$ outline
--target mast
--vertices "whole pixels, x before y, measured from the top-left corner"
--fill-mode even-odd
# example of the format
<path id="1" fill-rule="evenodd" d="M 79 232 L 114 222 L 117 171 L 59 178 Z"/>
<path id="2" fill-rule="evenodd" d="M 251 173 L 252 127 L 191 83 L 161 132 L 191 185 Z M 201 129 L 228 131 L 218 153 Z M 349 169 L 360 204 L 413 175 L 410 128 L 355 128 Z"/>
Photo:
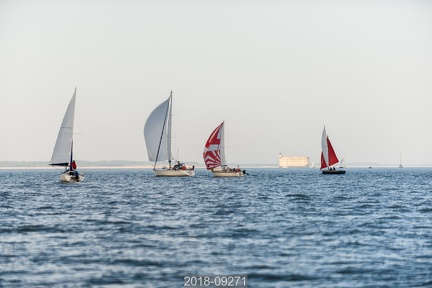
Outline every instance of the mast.
<path id="1" fill-rule="evenodd" d="M 71 148 L 70 159 L 69 166 L 71 171 L 73 170 L 72 168 L 73 154 L 73 139 L 71 143 Z"/>
<path id="2" fill-rule="evenodd" d="M 172 138 L 171 140 L 172 126 L 172 89 L 170 94 L 169 101 L 169 108 L 168 121 L 167 140 L 167 152 L 169 164 L 170 169 L 171 167 L 171 161 L 172 157 L 171 144 Z"/>

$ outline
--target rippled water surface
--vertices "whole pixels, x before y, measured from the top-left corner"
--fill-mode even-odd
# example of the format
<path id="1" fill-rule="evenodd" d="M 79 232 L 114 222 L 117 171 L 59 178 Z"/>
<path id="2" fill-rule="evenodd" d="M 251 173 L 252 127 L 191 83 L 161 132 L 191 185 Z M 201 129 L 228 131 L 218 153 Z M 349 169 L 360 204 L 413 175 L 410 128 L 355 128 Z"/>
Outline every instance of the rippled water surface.
<path id="1" fill-rule="evenodd" d="M 249 287 L 420 287 L 432 286 L 432 169 L 375 169 L 349 169 L 346 175 L 321 175 L 317 169 L 250 169 L 248 177 L 232 179 L 214 178 L 207 171 L 198 169 L 196 177 L 182 178 L 155 178 L 150 170 L 86 170 L 85 183 L 59 184 L 57 170 L 0 170 L 0 287 L 183 287 L 183 276 L 188 275 L 248 274 Z"/>

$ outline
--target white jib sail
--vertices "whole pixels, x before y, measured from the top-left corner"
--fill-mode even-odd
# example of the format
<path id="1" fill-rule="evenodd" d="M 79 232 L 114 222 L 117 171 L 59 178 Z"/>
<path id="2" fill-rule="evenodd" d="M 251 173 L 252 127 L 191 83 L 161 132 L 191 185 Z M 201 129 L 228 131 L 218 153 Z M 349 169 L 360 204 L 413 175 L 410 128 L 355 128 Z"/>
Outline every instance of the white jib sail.
<path id="1" fill-rule="evenodd" d="M 162 161 L 173 160 L 171 149 L 171 125 L 169 125 L 170 121 L 170 105 L 171 95 L 168 99 L 155 108 L 146 121 L 144 128 L 144 136 L 146 144 L 148 155 L 149 161 Z"/>
<path id="2" fill-rule="evenodd" d="M 75 87 L 75 91 L 69 104 L 63 119 L 57 138 L 54 150 L 51 158 L 50 165 L 68 166 L 71 155 L 71 151 L 73 135 L 74 121 L 75 107 L 76 91 Z"/>
<path id="3" fill-rule="evenodd" d="M 328 167 L 329 159 L 328 146 L 327 142 L 327 138 L 325 126 L 324 126 L 322 134 L 322 138 L 321 142 L 322 146 L 322 151 L 324 159 L 325 162 Z"/>

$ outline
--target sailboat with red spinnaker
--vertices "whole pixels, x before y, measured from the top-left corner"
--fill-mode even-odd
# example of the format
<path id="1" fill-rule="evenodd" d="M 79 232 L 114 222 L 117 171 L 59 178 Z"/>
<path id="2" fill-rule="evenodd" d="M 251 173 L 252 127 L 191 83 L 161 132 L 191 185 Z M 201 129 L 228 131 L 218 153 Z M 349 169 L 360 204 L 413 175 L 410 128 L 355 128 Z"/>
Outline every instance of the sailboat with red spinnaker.
<path id="1" fill-rule="evenodd" d="M 225 156 L 224 131 L 224 122 L 222 122 L 210 135 L 206 143 L 204 148 L 203 155 L 204 160 L 207 169 L 212 171 L 214 177 L 242 177 L 246 175 L 246 171 L 240 169 L 238 165 L 237 168 L 230 168 L 227 164 Z"/>

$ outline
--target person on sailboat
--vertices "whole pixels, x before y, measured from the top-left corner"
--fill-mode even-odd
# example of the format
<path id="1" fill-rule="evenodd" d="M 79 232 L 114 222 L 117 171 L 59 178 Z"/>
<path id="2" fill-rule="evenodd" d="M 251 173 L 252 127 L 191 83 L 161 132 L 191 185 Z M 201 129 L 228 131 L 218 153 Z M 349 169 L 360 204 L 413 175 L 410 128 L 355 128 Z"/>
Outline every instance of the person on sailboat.
<path id="1" fill-rule="evenodd" d="M 76 170 L 77 166 L 74 160 L 70 163 L 70 165 L 66 168 L 66 172 L 70 172 L 71 175 L 72 173 L 72 172 Z"/>
<path id="2" fill-rule="evenodd" d="M 174 170 L 178 170 L 182 167 L 181 166 L 180 160 L 179 162 L 178 160 L 176 166 L 175 164 L 173 168 Z"/>

